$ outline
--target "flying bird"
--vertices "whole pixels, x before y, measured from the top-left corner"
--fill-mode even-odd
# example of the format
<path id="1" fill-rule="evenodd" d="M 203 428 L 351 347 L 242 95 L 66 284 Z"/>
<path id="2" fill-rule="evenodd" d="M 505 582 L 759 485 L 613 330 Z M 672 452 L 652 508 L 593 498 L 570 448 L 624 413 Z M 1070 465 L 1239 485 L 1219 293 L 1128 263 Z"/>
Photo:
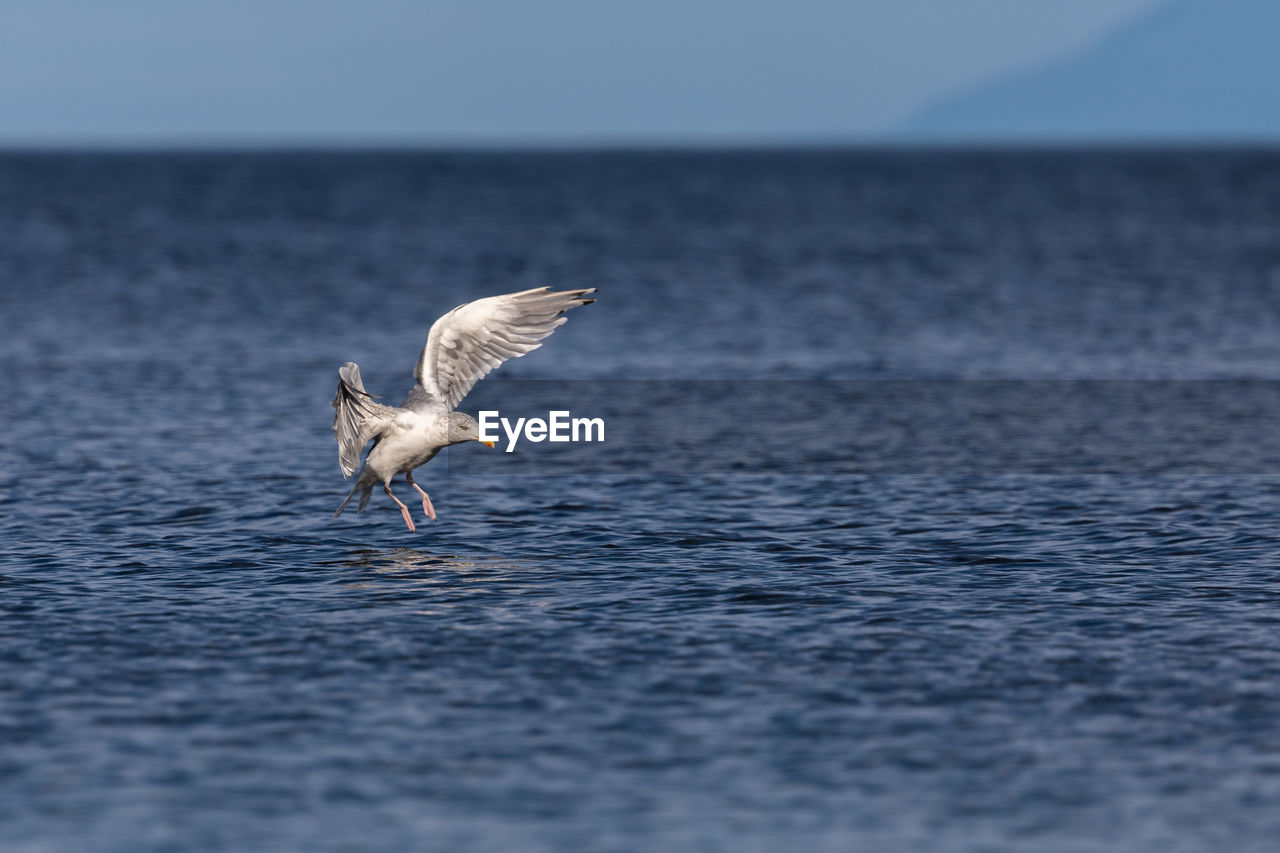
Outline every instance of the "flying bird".
<path id="1" fill-rule="evenodd" d="M 436 514 L 428 494 L 413 480 L 412 471 L 432 459 L 446 446 L 477 440 L 493 448 L 494 442 L 481 440 L 476 419 L 454 409 L 477 382 L 509 358 L 520 357 L 542 346 L 540 342 L 566 321 L 566 310 L 596 301 L 588 297 L 596 288 L 554 292 L 545 287 L 481 299 L 456 307 L 433 324 L 413 372 L 416 384 L 398 408 L 382 404 L 364 388 L 358 364 L 348 361 L 339 370 L 339 383 L 332 404 L 336 411 L 333 426 L 339 446 L 340 468 L 347 479 L 360 469 L 354 486 L 334 515 L 339 517 L 357 492 L 361 493 L 357 512 L 364 512 L 376 483 L 382 482 L 384 492 L 396 503 L 410 532 L 416 529 L 407 506 L 392 493 L 390 483 L 397 474 L 404 473 L 407 481 L 421 496 L 424 515 L 434 521 Z M 361 466 L 361 450 L 372 440 Z"/>

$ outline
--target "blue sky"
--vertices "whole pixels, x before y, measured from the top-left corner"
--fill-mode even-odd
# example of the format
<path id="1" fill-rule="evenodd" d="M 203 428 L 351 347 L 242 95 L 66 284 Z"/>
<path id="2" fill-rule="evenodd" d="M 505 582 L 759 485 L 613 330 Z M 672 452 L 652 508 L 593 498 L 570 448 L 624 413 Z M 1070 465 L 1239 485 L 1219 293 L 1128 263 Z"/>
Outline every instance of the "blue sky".
<path id="1" fill-rule="evenodd" d="M 465 0 L 226 0 L 196 3 L 179 0 L 0 0 L 0 143 L 59 142 L 274 141 L 433 142 L 815 140 L 874 138 L 931 100 L 1009 70 L 1036 66 L 1077 49 L 1155 6 L 1160 0 L 634 0 Z"/>

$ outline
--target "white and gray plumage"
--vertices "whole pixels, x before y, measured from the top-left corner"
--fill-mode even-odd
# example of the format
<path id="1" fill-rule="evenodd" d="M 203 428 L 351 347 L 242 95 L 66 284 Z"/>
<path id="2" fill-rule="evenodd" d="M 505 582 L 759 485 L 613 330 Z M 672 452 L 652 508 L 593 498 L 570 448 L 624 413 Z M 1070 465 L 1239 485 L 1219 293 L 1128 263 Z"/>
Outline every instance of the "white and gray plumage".
<path id="1" fill-rule="evenodd" d="M 412 471 L 432 459 L 443 447 L 469 441 L 480 441 L 477 422 L 469 415 L 452 410 L 479 380 L 509 358 L 522 356 L 541 346 L 540 342 L 566 321 L 565 311 L 595 301 L 588 297 L 596 288 L 556 292 L 543 288 L 485 298 L 458 306 L 437 320 L 431 327 L 413 374 L 417 383 L 399 408 L 380 404 L 364 388 L 358 365 L 350 361 L 340 368 L 338 388 L 332 403 L 336 410 L 333 426 L 339 446 L 339 460 L 344 477 L 351 477 L 359 466 L 361 450 L 372 440 L 352 490 L 334 515 L 339 517 L 356 492 L 361 494 L 357 512 L 364 512 L 375 484 L 381 482 L 387 495 L 397 504 L 410 531 L 416 530 L 407 507 L 391 492 L 390 484 L 395 475 L 405 473 L 407 482 L 422 496 L 424 514 L 430 519 L 437 518 L 428 494 L 413 481 Z"/>

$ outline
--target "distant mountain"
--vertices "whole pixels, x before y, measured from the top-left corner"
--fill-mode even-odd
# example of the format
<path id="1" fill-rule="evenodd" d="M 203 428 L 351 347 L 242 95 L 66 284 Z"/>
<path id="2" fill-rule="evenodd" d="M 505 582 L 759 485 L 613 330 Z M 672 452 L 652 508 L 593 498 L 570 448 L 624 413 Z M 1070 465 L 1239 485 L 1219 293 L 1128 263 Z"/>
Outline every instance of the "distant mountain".
<path id="1" fill-rule="evenodd" d="M 1067 59 L 1025 73 L 1010 75 L 933 103 L 898 128 L 898 136 L 930 140 L 1206 140 L 1280 140 L 1280 3 L 1275 0 L 1172 0 Z"/>

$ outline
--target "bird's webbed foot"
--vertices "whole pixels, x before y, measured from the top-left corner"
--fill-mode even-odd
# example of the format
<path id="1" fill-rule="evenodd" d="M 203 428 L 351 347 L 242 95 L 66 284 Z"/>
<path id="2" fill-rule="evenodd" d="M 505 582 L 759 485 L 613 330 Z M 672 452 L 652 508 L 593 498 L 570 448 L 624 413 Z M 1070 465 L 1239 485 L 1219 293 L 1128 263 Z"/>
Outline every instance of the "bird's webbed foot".
<path id="1" fill-rule="evenodd" d="M 431 520 L 436 520 L 437 516 L 433 506 L 427 493 L 413 480 L 411 472 L 406 472 L 406 481 L 421 495 L 424 515 Z"/>

